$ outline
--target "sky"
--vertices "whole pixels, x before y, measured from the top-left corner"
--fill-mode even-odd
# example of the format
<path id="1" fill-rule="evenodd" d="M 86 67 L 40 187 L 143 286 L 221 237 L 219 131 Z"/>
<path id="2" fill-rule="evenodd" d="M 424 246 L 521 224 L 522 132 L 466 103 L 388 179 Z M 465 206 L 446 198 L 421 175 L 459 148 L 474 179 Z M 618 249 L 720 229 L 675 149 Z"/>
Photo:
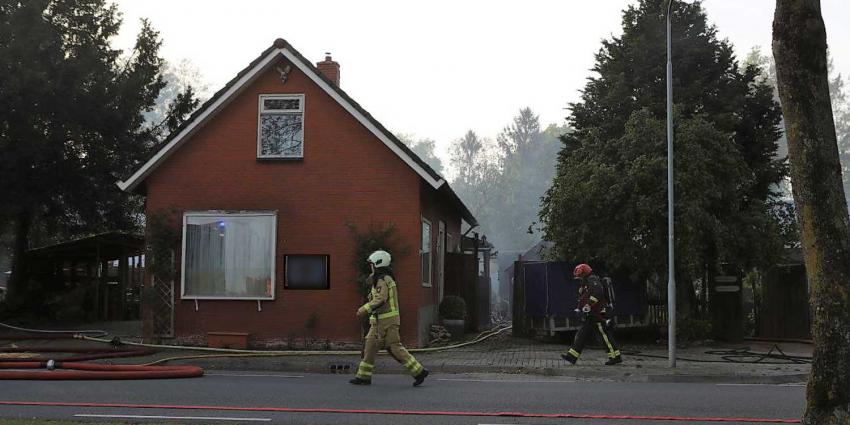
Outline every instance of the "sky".
<path id="1" fill-rule="evenodd" d="M 148 18 L 164 39 L 161 54 L 174 64 L 188 58 L 197 68 L 214 93 L 278 38 L 284 38 L 313 63 L 323 60 L 326 51 L 341 65 L 341 87 L 391 131 L 437 141 L 437 155 L 447 162 L 449 144 L 471 129 L 484 137 L 493 139 L 523 107 L 531 107 L 540 117 L 542 126 L 565 123 L 568 103 L 578 101 L 602 40 L 621 34 L 621 11 L 635 0 L 483 1 L 467 0 L 387 1 L 181 0 L 117 0 L 118 9 L 124 14 L 124 24 L 114 46 L 129 50 L 140 28 L 139 19 Z M 721 36 L 731 41 L 741 59 L 756 45 L 770 53 L 774 0 L 705 0 L 702 5 Z M 850 77 L 850 0 L 821 0 L 829 47 L 837 70 Z"/>

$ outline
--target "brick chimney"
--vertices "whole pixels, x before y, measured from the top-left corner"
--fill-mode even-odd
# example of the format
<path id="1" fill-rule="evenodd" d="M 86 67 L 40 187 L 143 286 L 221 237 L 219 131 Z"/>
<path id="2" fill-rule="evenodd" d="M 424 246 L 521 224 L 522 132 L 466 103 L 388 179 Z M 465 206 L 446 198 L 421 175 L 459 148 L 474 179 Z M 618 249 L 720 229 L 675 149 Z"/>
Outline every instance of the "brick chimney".
<path id="1" fill-rule="evenodd" d="M 340 66 L 338 62 L 333 61 L 329 52 L 325 55 L 325 60 L 316 64 L 317 68 L 323 75 L 337 86 L 339 86 L 340 82 Z"/>

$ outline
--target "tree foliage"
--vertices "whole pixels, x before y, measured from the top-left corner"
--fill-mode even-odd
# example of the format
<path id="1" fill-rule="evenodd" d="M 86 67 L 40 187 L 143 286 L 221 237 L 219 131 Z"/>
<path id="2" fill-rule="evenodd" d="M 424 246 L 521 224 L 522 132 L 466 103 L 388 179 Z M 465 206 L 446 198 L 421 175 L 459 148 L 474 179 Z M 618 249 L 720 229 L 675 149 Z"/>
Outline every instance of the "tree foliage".
<path id="1" fill-rule="evenodd" d="M 554 126 L 541 130 L 538 116 L 529 108 L 522 108 L 511 124 L 503 129 L 497 139 L 499 147 L 502 166 L 499 181 L 500 195 L 497 207 L 499 214 L 493 225 L 492 239 L 501 249 L 524 251 L 532 246 L 542 238 L 537 226 L 540 201 L 555 174 L 555 162 L 560 145 L 558 138 L 567 131 L 562 127 Z"/>
<path id="2" fill-rule="evenodd" d="M 423 139 L 415 139 L 414 136 L 407 134 L 397 134 L 396 137 L 404 143 L 416 154 L 441 176 L 444 172 L 444 167 L 442 161 L 436 154 L 435 150 L 436 146 L 436 142 L 432 139 L 427 138 Z"/>
<path id="3" fill-rule="evenodd" d="M 839 73 L 835 74 L 832 60 L 830 59 L 828 67 L 829 71 L 829 87 L 831 98 L 831 102 L 840 161 L 842 166 L 843 182 L 843 188 L 846 198 L 850 199 L 850 96 L 847 85 L 850 80 Z"/>
<path id="4" fill-rule="evenodd" d="M 452 145 L 452 156 L 451 165 L 458 173 L 452 185 L 476 216 L 481 225 L 481 230 L 500 251 L 524 251 L 541 239 L 536 223 L 540 200 L 555 173 L 555 159 L 560 146 L 558 138 L 566 132 L 565 128 L 553 125 L 542 131 L 539 118 L 530 108 L 523 108 L 507 127 L 501 131 L 495 142 L 481 138 L 471 131 Z"/>
<path id="5" fill-rule="evenodd" d="M 410 246 L 400 239 L 394 223 L 371 223 L 367 229 L 363 230 L 353 223 L 348 223 L 347 226 L 354 240 L 354 250 L 352 257 L 352 268 L 357 271 L 355 282 L 362 297 L 366 297 L 369 291 L 369 277 L 371 273 L 371 269 L 366 260 L 374 251 L 381 250 L 389 252 L 392 257 L 392 265 L 396 266 L 410 254 Z"/>
<path id="6" fill-rule="evenodd" d="M 36 0 L 23 2 L 4 0 L 0 2 L 0 90 L 3 100 L 0 104 L 0 196 L 5 200 L 0 206 L 0 222 L 12 223 L 9 227 L 15 235 L 11 290 L 25 280 L 25 252 L 34 238 L 46 242 L 53 238 L 116 229 L 133 229 L 137 227 L 141 201 L 119 191 L 114 183 L 137 166 L 168 130 L 176 128 L 198 102 L 189 88 L 170 104 L 167 125 L 146 126 L 144 114 L 153 109 L 160 92 L 166 84 L 162 75 L 164 60 L 158 55 L 161 41 L 157 32 L 144 20 L 132 52 L 126 53 L 112 48 L 110 42 L 120 29 L 121 17 L 116 7 L 101 0 Z"/>
<path id="7" fill-rule="evenodd" d="M 487 233 L 490 229 L 489 223 L 493 221 L 496 214 L 494 208 L 499 193 L 498 180 L 500 173 L 499 160 L 497 152 L 492 141 L 479 137 L 474 131 L 470 130 L 464 136 L 453 143 L 450 149 L 450 163 L 456 173 L 452 187 L 476 217 L 481 225 L 483 232 Z"/>
<path id="8" fill-rule="evenodd" d="M 580 102 L 572 104 L 568 121 L 573 131 L 562 138 L 564 146 L 558 157 L 557 174 L 543 200 L 540 216 L 544 224 L 546 238 L 555 242 L 559 256 L 575 261 L 592 261 L 645 277 L 666 269 L 667 208 L 666 189 L 666 72 L 665 5 L 660 1 L 643 0 L 623 12 L 623 35 L 604 41 Z M 781 248 L 778 225 L 771 211 L 778 186 L 788 171 L 784 160 L 775 156 L 780 130 L 781 112 L 773 97 L 773 88 L 764 82 L 762 69 L 755 63 L 740 68 L 729 42 L 717 38 L 716 28 L 708 22 L 700 3 L 676 2 L 673 11 L 673 36 L 675 124 L 674 168 L 677 277 L 686 285 L 726 261 L 745 266 L 769 262 Z"/>

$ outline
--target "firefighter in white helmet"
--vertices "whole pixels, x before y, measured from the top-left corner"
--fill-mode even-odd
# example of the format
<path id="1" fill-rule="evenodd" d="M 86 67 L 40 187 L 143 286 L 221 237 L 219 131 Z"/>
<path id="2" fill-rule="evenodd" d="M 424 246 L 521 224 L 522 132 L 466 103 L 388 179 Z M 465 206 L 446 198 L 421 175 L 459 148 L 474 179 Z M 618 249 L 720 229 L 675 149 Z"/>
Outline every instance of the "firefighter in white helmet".
<path id="1" fill-rule="evenodd" d="M 389 253 L 380 249 L 372 253 L 367 260 L 371 268 L 369 301 L 358 309 L 356 314 L 359 319 L 369 314 L 370 328 L 365 338 L 363 355 L 355 377 L 348 382 L 357 385 L 369 385 L 373 374 L 376 354 L 378 350 L 385 348 L 394 359 L 404 366 L 414 379 L 413 386 L 420 386 L 429 373 L 405 348 L 401 343 L 399 334 L 400 320 L 397 286 L 390 267 L 391 257 Z"/>

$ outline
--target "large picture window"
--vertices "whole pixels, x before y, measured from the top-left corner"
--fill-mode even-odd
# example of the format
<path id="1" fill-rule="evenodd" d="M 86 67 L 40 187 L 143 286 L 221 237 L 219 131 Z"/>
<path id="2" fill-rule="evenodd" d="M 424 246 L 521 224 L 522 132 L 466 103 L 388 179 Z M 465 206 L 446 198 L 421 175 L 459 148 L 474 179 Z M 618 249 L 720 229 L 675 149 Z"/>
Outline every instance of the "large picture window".
<path id="1" fill-rule="evenodd" d="M 304 134 L 303 130 L 304 116 L 304 95 L 259 95 L 258 150 L 258 158 L 275 159 L 296 159 L 303 158 L 303 152 Z"/>
<path id="2" fill-rule="evenodd" d="M 184 228 L 182 264 L 182 299 L 232 299 L 269 300 L 274 298 L 274 260 L 276 225 L 276 217 L 274 212 L 241 213 L 193 212 L 184 214 Z"/>
<path id="3" fill-rule="evenodd" d="M 431 224 L 423 218 L 422 221 L 422 246 L 420 251 L 421 256 L 422 286 L 431 287 L 432 276 L 431 269 Z"/>

